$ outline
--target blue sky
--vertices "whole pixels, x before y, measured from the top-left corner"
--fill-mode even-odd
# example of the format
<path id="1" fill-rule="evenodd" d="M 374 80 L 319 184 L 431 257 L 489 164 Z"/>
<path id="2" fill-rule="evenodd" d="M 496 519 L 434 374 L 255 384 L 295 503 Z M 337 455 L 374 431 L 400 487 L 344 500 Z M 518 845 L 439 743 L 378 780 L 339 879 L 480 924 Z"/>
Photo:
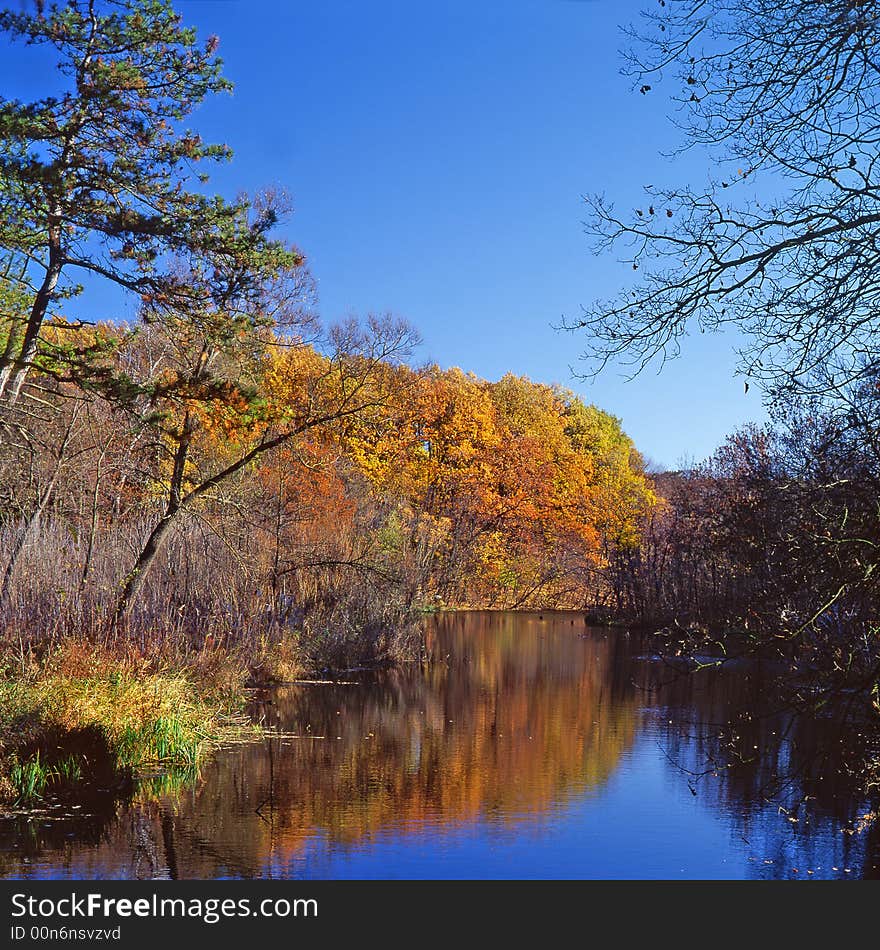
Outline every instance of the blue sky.
<path id="1" fill-rule="evenodd" d="M 213 186 L 225 194 L 282 184 L 293 196 L 296 212 L 285 231 L 306 254 L 318 283 L 320 312 L 328 323 L 353 313 L 392 312 L 414 323 L 425 341 L 418 358 L 461 367 L 493 380 L 508 371 L 569 386 L 618 417 L 643 453 L 664 466 L 707 455 L 733 427 L 764 416 L 755 386 L 745 395 L 742 380 L 734 377 L 734 341 L 724 337 L 691 336 L 679 360 L 627 383 L 622 369 L 608 369 L 594 383 L 571 377 L 586 340 L 552 328 L 595 297 L 607 296 L 628 279 L 626 268 L 610 258 L 594 258 L 583 232 L 583 193 L 604 192 L 623 206 L 638 204 L 643 184 L 704 179 L 709 167 L 702 156 L 662 157 L 679 142 L 660 96 L 640 96 L 620 74 L 620 25 L 633 20 L 646 0 L 447 0 L 434 4 L 389 0 L 298 3 L 263 0 L 177 0 L 178 9 L 206 36 L 215 32 L 235 93 L 204 104 L 192 124 L 208 139 L 229 143 L 235 160 L 212 175 Z M 33 50 L 1 51 L 0 92 L 25 97 L 53 82 Z M 86 300 L 126 315 L 126 306 L 89 286 Z"/>

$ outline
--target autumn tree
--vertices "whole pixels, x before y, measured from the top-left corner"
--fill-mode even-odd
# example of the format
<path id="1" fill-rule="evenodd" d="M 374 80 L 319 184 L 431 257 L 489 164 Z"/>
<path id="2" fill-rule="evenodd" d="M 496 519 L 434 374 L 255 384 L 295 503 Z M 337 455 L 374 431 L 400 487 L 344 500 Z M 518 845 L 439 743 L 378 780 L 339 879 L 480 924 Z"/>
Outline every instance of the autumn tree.
<path id="1" fill-rule="evenodd" d="M 859 0 L 797 0 L 782 4 L 768 0 L 659 0 L 630 33 L 628 70 L 641 94 L 653 99 L 668 87 L 685 150 L 705 156 L 712 169 L 704 182 L 665 188 L 646 187 L 641 199 L 622 198 L 620 211 L 604 196 L 591 197 L 588 227 L 598 252 L 613 251 L 631 264 L 633 281 L 616 299 L 593 302 L 570 326 L 588 333 L 587 355 L 594 369 L 613 358 L 641 368 L 651 360 L 677 355 L 687 333 L 737 328 L 745 337 L 740 371 L 765 383 L 775 396 L 792 390 L 830 392 L 856 378 L 877 375 L 875 342 L 880 266 L 880 168 L 875 145 L 880 123 L 880 72 L 878 68 L 879 12 L 876 3 Z"/>
<path id="2" fill-rule="evenodd" d="M 386 363 L 406 357 L 415 337 L 409 327 L 400 321 L 376 319 L 334 327 L 320 337 L 320 352 L 300 332 L 314 326 L 308 314 L 296 320 L 304 285 L 299 274 L 301 260 L 292 268 L 283 267 L 267 277 L 261 296 L 235 318 L 229 316 L 233 298 L 200 294 L 202 305 L 188 312 L 171 311 L 139 328 L 131 338 L 133 358 L 122 375 L 127 384 L 119 393 L 120 404 L 153 433 L 154 463 L 152 485 L 158 512 L 137 558 L 124 579 L 115 612 L 117 620 L 128 614 L 169 534 L 184 514 L 219 496 L 230 481 L 252 468 L 261 458 L 309 433 L 371 409 L 381 397 L 372 385 L 373 377 Z"/>
<path id="3" fill-rule="evenodd" d="M 603 568 L 611 551 L 639 543 L 642 520 L 656 500 L 645 477 L 641 458 L 616 418 L 583 402 L 576 394 L 561 388 L 543 385 L 508 374 L 489 388 L 504 431 L 497 469 L 499 523 L 510 538 L 495 547 L 509 552 L 519 550 L 519 557 L 506 568 L 508 582 L 516 585 L 516 603 L 540 590 L 554 590 L 563 602 L 582 604 L 603 598 Z"/>
<path id="4" fill-rule="evenodd" d="M 410 398 L 390 401 L 383 419 L 353 420 L 346 433 L 345 448 L 379 493 L 400 498 L 398 511 L 408 550 L 422 551 L 421 594 L 451 602 L 476 604 L 581 603 L 596 595 L 603 545 L 636 541 L 642 514 L 654 503 L 636 452 L 614 418 L 584 404 L 573 394 L 509 374 L 494 384 L 457 369 L 444 370 L 434 366 L 411 374 Z"/>

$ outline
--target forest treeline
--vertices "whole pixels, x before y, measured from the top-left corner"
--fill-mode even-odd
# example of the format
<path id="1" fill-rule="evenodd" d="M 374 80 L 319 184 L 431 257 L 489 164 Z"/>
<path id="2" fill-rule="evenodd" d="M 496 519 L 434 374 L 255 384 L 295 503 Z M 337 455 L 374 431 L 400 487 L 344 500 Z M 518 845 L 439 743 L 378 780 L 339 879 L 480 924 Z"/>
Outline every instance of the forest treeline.
<path id="1" fill-rule="evenodd" d="M 206 333 L 177 324 L 83 327 L 56 321 L 46 325 L 21 398 L 6 416 L 9 433 L 2 459 L 4 576 L 0 599 L 5 630 L 27 629 L 40 638 L 106 631 L 199 649 L 206 637 L 233 645 L 306 630 L 318 657 L 337 664 L 380 658 L 394 651 L 414 609 L 435 606 L 583 606 L 600 596 L 609 550 L 636 544 L 643 518 L 656 501 L 639 455 L 617 420 L 565 390 L 510 375 L 493 384 L 456 369 L 414 368 L 392 357 L 411 331 L 389 320 L 335 331 L 333 353 L 265 328 L 205 368 Z M 99 393 L 64 378 L 70 337 L 81 347 L 88 334 L 92 378 L 113 380 L 112 388 Z"/>
<path id="2" fill-rule="evenodd" d="M 877 552 L 880 541 L 880 458 L 877 439 L 880 402 L 875 384 L 856 385 L 834 403 L 814 401 L 781 410 L 772 424 L 748 426 L 732 435 L 708 460 L 684 470 L 655 476 L 655 488 L 664 500 L 649 512 L 639 545 L 616 551 L 608 568 L 617 613 L 665 626 L 678 653 L 693 651 L 696 643 L 722 644 L 731 657 L 756 650 L 784 659 L 791 694 L 807 708 L 823 705 L 830 697 L 869 695 L 880 709 L 880 667 Z"/>

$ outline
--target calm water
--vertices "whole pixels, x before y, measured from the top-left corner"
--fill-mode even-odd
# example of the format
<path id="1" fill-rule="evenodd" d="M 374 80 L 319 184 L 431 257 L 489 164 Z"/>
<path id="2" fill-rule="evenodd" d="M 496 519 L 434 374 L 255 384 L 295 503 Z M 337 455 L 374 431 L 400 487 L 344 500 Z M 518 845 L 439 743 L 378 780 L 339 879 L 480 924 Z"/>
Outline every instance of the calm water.
<path id="1" fill-rule="evenodd" d="M 771 692 L 769 676 L 753 665 L 681 676 L 651 655 L 649 639 L 619 630 L 586 628 L 580 615 L 462 613 L 429 621 L 428 644 L 434 662 L 426 667 L 363 676 L 342 686 L 302 685 L 276 691 L 256 702 L 255 714 L 288 735 L 225 751 L 206 766 L 196 787 L 179 795 L 122 802 L 93 801 L 47 808 L 40 816 L 0 820 L 0 875 L 13 877 L 178 878 L 629 878 L 880 877 L 880 821 L 857 831 L 866 808 L 844 766 L 858 735 L 840 731 L 833 721 L 791 722 L 763 707 Z M 738 740 L 731 751 L 724 724 L 735 722 Z"/>

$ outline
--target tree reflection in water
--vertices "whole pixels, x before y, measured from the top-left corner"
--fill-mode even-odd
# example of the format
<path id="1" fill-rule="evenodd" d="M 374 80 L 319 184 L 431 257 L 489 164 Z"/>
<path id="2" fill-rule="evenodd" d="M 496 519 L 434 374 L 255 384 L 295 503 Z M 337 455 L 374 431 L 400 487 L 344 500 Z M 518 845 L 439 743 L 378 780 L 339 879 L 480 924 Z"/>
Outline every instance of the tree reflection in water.
<path id="1" fill-rule="evenodd" d="M 542 821 L 570 821 L 607 789 L 627 759 L 627 781 L 636 781 L 644 748 L 662 755 L 673 784 L 692 788 L 696 806 L 729 819 L 736 848 L 750 856 L 754 875 L 789 876 L 838 861 L 858 877 L 876 874 L 878 843 L 876 823 L 860 833 L 845 834 L 868 808 L 847 765 L 859 741 L 855 732 L 839 733 L 833 720 L 809 721 L 766 712 L 769 677 L 756 665 L 677 676 L 651 657 L 650 638 L 621 630 L 588 628 L 579 614 L 470 613 L 447 614 L 426 622 L 430 664 L 358 676 L 351 685 L 295 685 L 258 697 L 254 712 L 285 735 L 221 752 L 204 768 L 199 782 L 174 794 L 141 790 L 134 801 L 90 810 L 91 818 L 2 822 L 2 873 L 13 876 L 138 877 L 243 877 L 308 874 L 308 854 L 367 850 L 388 837 L 425 843 L 421 876 L 433 876 L 430 849 L 462 829 L 491 826 L 511 836 L 541 835 Z M 602 854 L 578 857 L 601 875 Z M 652 841 L 641 841 L 650 868 Z M 561 867 L 561 873 L 579 877 L 577 866 Z M 829 851 L 830 829 L 840 840 Z M 472 877 L 486 876 L 474 865 Z"/>

